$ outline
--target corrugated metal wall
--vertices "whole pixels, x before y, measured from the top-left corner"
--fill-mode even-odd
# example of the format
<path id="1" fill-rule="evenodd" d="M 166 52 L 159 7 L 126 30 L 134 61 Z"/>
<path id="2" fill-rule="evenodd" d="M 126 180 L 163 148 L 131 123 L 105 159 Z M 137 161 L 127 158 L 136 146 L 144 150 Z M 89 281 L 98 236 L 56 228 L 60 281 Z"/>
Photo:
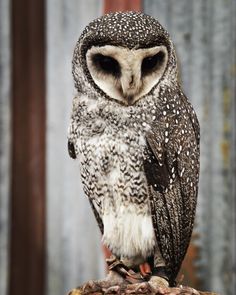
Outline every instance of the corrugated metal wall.
<path id="1" fill-rule="evenodd" d="M 184 91 L 192 102 L 199 118 L 201 127 L 201 163 L 200 186 L 196 226 L 195 230 L 198 234 L 197 244 L 200 250 L 200 260 L 196 261 L 199 269 L 198 274 L 201 277 L 203 288 L 215 290 L 221 294 L 236 294 L 235 280 L 235 203 L 235 94 L 236 63 L 235 38 L 236 24 L 235 26 L 236 0 L 200 0 L 196 1 L 182 0 L 175 1 L 171 0 L 164 1 L 160 0 L 144 0 L 144 12 L 157 17 L 170 33 L 175 44 L 180 65 Z"/>
<path id="2" fill-rule="evenodd" d="M 10 141 L 11 137 L 10 132 L 10 20 L 9 16 L 10 12 L 9 0 L 0 0 L 0 294 L 5 295 L 7 291 L 8 269 L 8 257 L 9 243 L 8 239 L 9 231 L 9 197 L 10 175 Z"/>
<path id="3" fill-rule="evenodd" d="M 86 0 L 81 1 L 73 0 L 47 0 L 47 7 L 47 227 L 48 271 L 47 295 L 65 294 L 72 286 L 76 286 L 89 279 L 100 277 L 104 274 L 104 263 L 102 255 L 99 231 L 87 200 L 84 196 L 80 181 L 78 163 L 70 158 L 67 152 L 67 132 L 73 96 L 75 94 L 71 71 L 71 63 L 74 46 L 81 32 L 88 22 L 102 14 L 102 1 Z"/>
<path id="4" fill-rule="evenodd" d="M 236 0 L 143 0 L 143 11 L 158 18 L 170 33 L 176 46 L 185 92 L 192 102 L 200 120 L 201 128 L 201 168 L 200 187 L 196 227 L 197 239 L 195 243 L 199 248 L 200 258 L 196 261 L 197 275 L 202 279 L 202 288 L 217 291 L 225 295 L 233 295 L 236 291 L 235 231 L 236 227 L 235 152 L 236 145 L 235 112 L 236 36 Z M 102 277 L 104 273 L 104 265 L 100 245 L 100 238 L 97 226 L 86 199 L 83 194 L 79 178 L 79 167 L 67 156 L 67 129 L 74 90 L 71 72 L 71 62 L 73 49 L 77 39 L 85 25 L 91 20 L 102 14 L 102 1 L 96 0 L 69 1 L 63 0 L 47 0 L 47 7 L 47 176 L 47 283 L 46 294 L 51 295 L 63 294 L 71 288 L 89 279 Z M 0 0 L 0 205 L 0 295 L 6 295 L 7 279 L 7 252 L 9 227 L 8 218 L 10 163 L 9 153 L 10 149 L 10 57 L 9 0 Z M 92 264 L 97 260 L 97 265 Z"/>

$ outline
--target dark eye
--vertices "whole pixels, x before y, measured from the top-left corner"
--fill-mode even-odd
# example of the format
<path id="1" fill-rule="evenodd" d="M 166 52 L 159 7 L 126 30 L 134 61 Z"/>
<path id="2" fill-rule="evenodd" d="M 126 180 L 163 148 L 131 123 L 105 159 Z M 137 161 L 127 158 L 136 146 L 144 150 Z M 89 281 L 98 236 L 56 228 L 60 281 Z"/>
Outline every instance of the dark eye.
<path id="1" fill-rule="evenodd" d="M 118 61 L 113 58 L 109 56 L 106 56 L 101 54 L 97 54 L 93 56 L 93 61 L 99 69 L 100 69 L 104 72 L 108 74 L 112 74 L 113 76 L 118 77 L 120 76 L 120 67 Z"/>
<path id="2" fill-rule="evenodd" d="M 148 74 L 159 68 L 163 63 L 165 58 L 165 53 L 162 51 L 161 51 L 156 54 L 157 55 L 149 56 L 143 59 L 141 67 L 142 74 L 146 75 L 147 74 Z"/>

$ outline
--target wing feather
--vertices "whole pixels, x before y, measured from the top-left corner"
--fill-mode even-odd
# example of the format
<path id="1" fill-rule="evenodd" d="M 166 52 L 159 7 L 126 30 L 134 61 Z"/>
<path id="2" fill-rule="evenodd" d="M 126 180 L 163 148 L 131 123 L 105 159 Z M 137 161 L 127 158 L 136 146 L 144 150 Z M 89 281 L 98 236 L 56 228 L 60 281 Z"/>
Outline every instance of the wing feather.
<path id="1" fill-rule="evenodd" d="M 180 107 L 182 111 L 181 117 L 176 115 L 163 118 L 165 124 L 159 123 L 157 127 L 153 126 L 146 136 L 147 142 L 147 154 L 144 163 L 144 169 L 149 187 L 150 203 L 154 227 L 159 247 L 171 275 L 170 281 L 174 282 L 187 250 L 190 240 L 194 222 L 196 203 L 199 172 L 199 124 L 195 112 L 185 96 L 180 92 L 179 97 L 180 103 Z M 168 133 L 165 128 L 160 128 L 160 126 L 169 126 Z M 165 135 L 168 134 L 167 141 Z"/>

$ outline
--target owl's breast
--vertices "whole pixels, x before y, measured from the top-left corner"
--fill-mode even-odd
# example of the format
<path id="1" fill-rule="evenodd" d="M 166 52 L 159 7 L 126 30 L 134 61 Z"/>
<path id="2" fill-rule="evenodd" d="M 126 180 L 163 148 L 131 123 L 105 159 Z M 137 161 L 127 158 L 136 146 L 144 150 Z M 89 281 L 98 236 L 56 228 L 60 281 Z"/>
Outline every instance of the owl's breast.
<path id="1" fill-rule="evenodd" d="M 83 126 L 80 127 L 80 135 L 77 140 L 77 144 L 79 152 L 79 155 L 81 162 L 90 160 L 98 170 L 97 173 L 106 176 L 112 171 L 110 170 L 119 169 L 128 175 L 131 171 L 136 172 L 134 171 L 140 172 L 142 169 L 143 153 L 146 146 L 145 136 L 139 129 L 138 131 L 133 129 L 128 126 L 124 126 L 120 129 L 99 119 L 92 124 Z"/>
<path id="2" fill-rule="evenodd" d="M 145 256 L 151 253 L 155 245 L 155 241 L 149 205 L 148 191 L 146 179 L 143 166 L 143 153 L 146 145 L 144 136 L 140 130 L 135 130 L 125 125 L 123 129 L 118 130 L 110 125 L 106 125 L 102 132 L 91 133 L 91 130 L 86 133 L 78 139 L 81 165 L 81 171 L 85 192 L 92 201 L 100 216 L 104 225 L 104 230 L 103 241 L 112 251 L 118 255 L 128 256 L 132 254 L 139 256 Z M 142 236 L 142 244 L 140 241 L 140 233 Z M 129 238 L 129 244 L 126 243 Z"/>
<path id="3" fill-rule="evenodd" d="M 136 118 L 142 115 L 141 110 L 128 110 L 125 108 L 120 108 L 115 105 L 98 105 L 98 103 L 89 106 L 86 114 L 85 112 L 80 125 L 76 144 L 81 164 L 81 169 L 82 179 L 86 187 L 86 193 L 91 198 L 99 198 L 101 188 L 103 188 L 103 198 L 111 198 L 116 195 L 125 202 L 142 203 L 147 199 L 147 188 L 143 165 L 144 153 L 146 146 L 145 133 L 148 128 L 148 123 Z"/>

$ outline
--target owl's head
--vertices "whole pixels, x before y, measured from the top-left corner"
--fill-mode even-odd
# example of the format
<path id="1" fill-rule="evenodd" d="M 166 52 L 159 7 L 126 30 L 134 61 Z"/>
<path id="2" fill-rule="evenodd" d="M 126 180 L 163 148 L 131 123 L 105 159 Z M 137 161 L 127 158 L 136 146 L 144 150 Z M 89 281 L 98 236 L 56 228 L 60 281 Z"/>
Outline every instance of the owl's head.
<path id="1" fill-rule="evenodd" d="M 150 93 L 163 81 L 176 80 L 176 62 L 174 48 L 168 34 L 159 23 L 156 19 L 145 14 L 133 12 L 126 12 L 124 13 L 115 13 L 109 14 L 95 20 L 86 27 L 79 40 L 74 51 L 73 64 L 73 73 L 76 87 L 79 92 L 90 93 L 95 91 L 110 99 L 126 105 L 131 105 L 141 98 Z"/>

